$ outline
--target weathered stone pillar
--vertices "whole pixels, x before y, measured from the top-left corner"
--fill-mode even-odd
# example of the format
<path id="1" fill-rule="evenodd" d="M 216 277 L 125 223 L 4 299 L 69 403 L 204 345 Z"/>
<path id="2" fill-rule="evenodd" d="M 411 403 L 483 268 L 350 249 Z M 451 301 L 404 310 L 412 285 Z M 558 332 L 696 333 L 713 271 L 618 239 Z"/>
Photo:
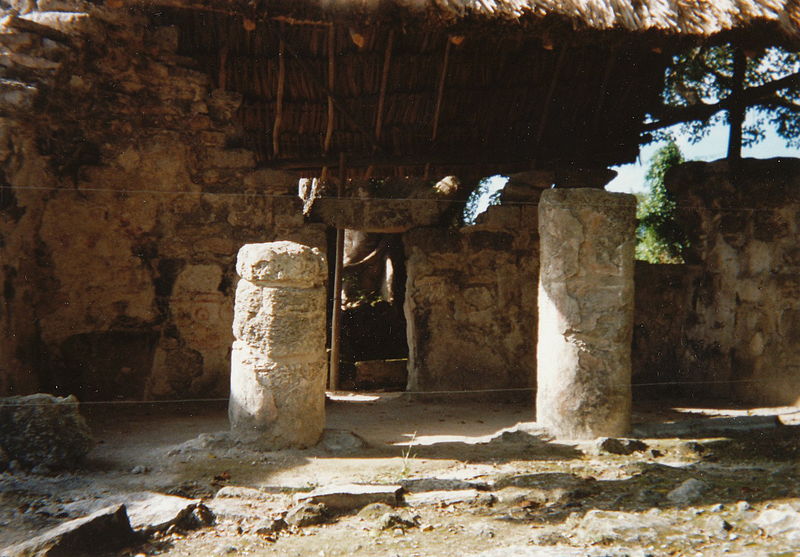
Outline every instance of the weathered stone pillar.
<path id="1" fill-rule="evenodd" d="M 541 248 L 539 292 L 538 371 L 536 410 L 538 421 L 559 438 L 583 439 L 627 434 L 630 426 L 631 391 L 631 347 L 634 300 L 635 199 L 632 195 L 606 192 L 598 189 L 552 189 L 544 192 L 539 203 L 539 225 Z"/>
<path id="2" fill-rule="evenodd" d="M 229 406 L 229 417 L 234 433 L 241 438 L 259 443 L 270 448 L 305 447 L 317 444 L 323 431 L 325 419 L 324 412 L 326 369 L 326 303 L 325 281 L 328 273 L 325 257 L 318 249 L 288 241 L 243 245 L 238 254 L 237 271 L 241 278 L 237 286 L 233 330 L 235 338 L 231 358 L 231 390 Z"/>

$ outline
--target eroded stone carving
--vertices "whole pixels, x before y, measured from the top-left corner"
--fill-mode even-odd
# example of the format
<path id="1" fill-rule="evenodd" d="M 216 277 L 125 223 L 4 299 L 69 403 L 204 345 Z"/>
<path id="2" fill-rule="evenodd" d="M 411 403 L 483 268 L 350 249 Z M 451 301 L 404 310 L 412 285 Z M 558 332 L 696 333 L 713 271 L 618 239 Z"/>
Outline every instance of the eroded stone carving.
<path id="1" fill-rule="evenodd" d="M 326 259 L 319 249 L 288 241 L 244 245 L 238 253 L 237 270 L 241 278 L 237 288 L 233 330 L 235 338 L 231 358 L 231 392 L 229 406 L 229 417 L 234 434 L 245 440 L 255 442 L 274 449 L 292 447 L 300 448 L 314 445 L 319 441 L 324 425 L 324 393 L 326 372 L 325 332 L 326 316 L 325 301 Z"/>

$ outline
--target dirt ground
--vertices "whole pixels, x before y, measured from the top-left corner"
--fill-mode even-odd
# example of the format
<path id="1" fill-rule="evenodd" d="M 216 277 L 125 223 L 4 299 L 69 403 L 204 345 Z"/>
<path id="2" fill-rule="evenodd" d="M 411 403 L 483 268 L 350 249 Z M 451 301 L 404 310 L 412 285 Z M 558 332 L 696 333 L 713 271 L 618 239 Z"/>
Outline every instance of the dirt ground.
<path id="1" fill-rule="evenodd" d="M 633 416 L 646 446 L 630 455 L 608 454 L 595 444 L 550 441 L 533 426 L 531 404 L 479 402 L 424 402 L 393 394 L 342 394 L 327 402 L 328 427 L 341 433 L 328 435 L 326 444 L 304 451 L 258 451 L 223 440 L 228 421 L 224 404 L 167 403 L 83 408 L 98 442 L 82 471 L 51 476 L 6 473 L 0 476 L 0 548 L 23 540 L 70 517 L 68 509 L 76 501 L 144 491 L 200 498 L 217 514 L 215 524 L 191 530 L 173 528 L 113 555 L 298 555 L 505 556 L 528 555 L 797 555 L 800 545 L 800 408 L 746 408 L 682 402 L 639 403 Z M 257 531 L 260 523 L 284 516 L 300 493 L 345 483 L 404 486 L 403 504 L 395 508 L 379 504 L 326 515 L 322 524 L 288 527 L 277 532 Z M 732 419 L 733 432 L 718 429 Z"/>

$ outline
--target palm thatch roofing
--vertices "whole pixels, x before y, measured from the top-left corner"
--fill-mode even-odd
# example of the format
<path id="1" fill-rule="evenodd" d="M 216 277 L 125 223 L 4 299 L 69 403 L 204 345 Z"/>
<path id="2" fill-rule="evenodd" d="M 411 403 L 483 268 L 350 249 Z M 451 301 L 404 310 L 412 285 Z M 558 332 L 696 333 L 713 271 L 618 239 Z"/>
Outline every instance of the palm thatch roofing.
<path id="1" fill-rule="evenodd" d="M 679 47 L 702 41 L 734 41 L 749 48 L 793 43 L 800 34 L 800 0 L 263 0 L 139 0 L 138 4 L 151 14 L 154 25 L 175 25 L 180 31 L 180 53 L 193 58 L 224 88 L 242 93 L 244 101 L 239 113 L 243 144 L 257 152 L 261 165 L 315 174 L 345 154 L 353 173 L 372 175 L 455 174 L 477 176 L 539 168 L 600 167 L 635 160 L 645 117 L 661 106 L 665 66 Z"/>
<path id="2" fill-rule="evenodd" d="M 796 33 L 800 26 L 800 2 L 795 0 L 525 0 L 138 0 L 143 4 L 210 10 L 257 18 L 270 17 L 319 22 L 365 19 L 373 21 L 422 19 L 428 24 L 452 24 L 466 20 L 490 22 L 511 22 L 528 24 L 548 19 L 560 19 L 568 21 L 576 28 L 603 30 L 619 29 L 631 32 L 656 31 L 670 34 L 708 36 L 725 31 L 740 29 L 766 22 L 780 23 L 787 33 Z"/>

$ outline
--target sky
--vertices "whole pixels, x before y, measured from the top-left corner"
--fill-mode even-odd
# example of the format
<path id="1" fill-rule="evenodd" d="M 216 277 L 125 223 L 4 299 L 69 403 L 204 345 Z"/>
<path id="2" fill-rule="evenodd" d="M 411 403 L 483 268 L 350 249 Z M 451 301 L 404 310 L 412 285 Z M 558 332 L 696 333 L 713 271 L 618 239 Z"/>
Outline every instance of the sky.
<path id="1" fill-rule="evenodd" d="M 678 145 L 686 160 L 696 160 L 709 161 L 725 158 L 727 153 L 728 131 L 728 126 L 724 124 L 718 124 L 712 128 L 711 132 L 703 140 L 696 144 L 690 144 L 688 136 L 680 133 L 680 126 L 676 126 L 671 129 Z M 611 183 L 606 186 L 606 190 L 613 191 L 635 193 L 642 193 L 646 191 L 645 174 L 653 155 L 664 143 L 654 143 L 641 147 L 638 163 L 613 167 L 619 174 Z M 783 156 L 800 157 L 800 149 L 786 147 L 783 139 L 777 136 L 774 129 L 766 129 L 765 134 L 765 139 L 753 147 L 743 147 L 742 156 L 762 159 Z"/>
<path id="2" fill-rule="evenodd" d="M 686 160 L 695 160 L 710 161 L 725 158 L 727 154 L 728 128 L 726 124 L 721 123 L 714 126 L 706 137 L 696 144 L 690 143 L 688 135 L 681 133 L 680 125 L 666 129 L 671 132 Z M 638 162 L 611 168 L 618 172 L 618 176 L 605 187 L 610 191 L 633 193 L 644 193 L 648 190 L 645 181 L 645 175 L 653 155 L 664 143 L 649 144 L 641 147 Z M 784 156 L 800 158 L 800 149 L 787 147 L 783 139 L 777 136 L 774 129 L 766 129 L 764 140 L 751 147 L 743 147 L 741 156 L 763 159 Z M 479 201 L 476 215 L 482 212 L 488 207 L 490 195 L 504 186 L 507 178 L 500 176 L 495 176 L 487 179 L 490 183 L 489 190 Z M 753 123 L 749 116 L 745 124 Z"/>

